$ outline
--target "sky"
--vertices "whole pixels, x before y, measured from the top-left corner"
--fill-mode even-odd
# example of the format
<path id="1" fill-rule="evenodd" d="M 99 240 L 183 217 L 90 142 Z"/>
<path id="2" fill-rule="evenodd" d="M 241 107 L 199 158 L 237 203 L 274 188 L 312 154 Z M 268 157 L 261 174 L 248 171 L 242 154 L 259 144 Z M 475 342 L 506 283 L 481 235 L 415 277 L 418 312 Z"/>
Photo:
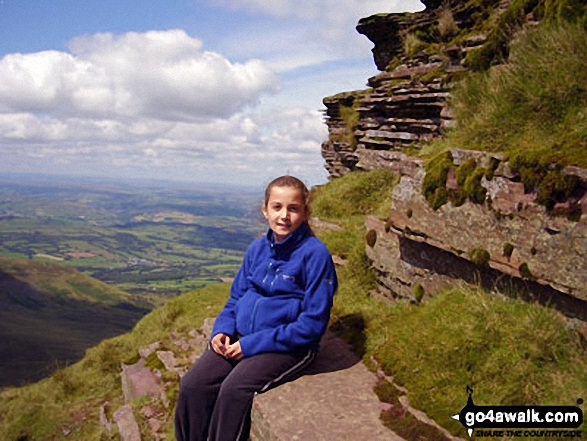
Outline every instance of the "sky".
<path id="1" fill-rule="evenodd" d="M 328 177 L 320 151 L 328 135 L 324 119 L 322 98 L 342 92 L 366 88 L 367 79 L 378 73 L 371 56 L 372 43 L 354 30 L 359 19 L 376 13 L 413 12 L 425 8 L 418 0 L 99 0 L 0 0 L 0 173 L 39 173 L 58 176 L 127 179 L 150 179 L 245 186 L 262 186 L 283 173 L 298 176 L 309 186 L 325 183 Z"/>

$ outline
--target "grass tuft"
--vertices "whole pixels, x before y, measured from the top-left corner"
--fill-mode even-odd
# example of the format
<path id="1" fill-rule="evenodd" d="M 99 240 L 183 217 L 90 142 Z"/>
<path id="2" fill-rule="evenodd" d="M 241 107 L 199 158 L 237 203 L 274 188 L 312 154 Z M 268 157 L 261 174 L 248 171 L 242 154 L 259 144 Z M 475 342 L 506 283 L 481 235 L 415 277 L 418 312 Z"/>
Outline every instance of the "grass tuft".
<path id="1" fill-rule="evenodd" d="M 328 187 L 328 192 L 323 189 L 330 184 L 319 186 L 313 188 L 313 194 L 312 209 L 315 216 L 320 218 L 331 219 L 337 221 L 347 219 L 357 215 L 372 214 L 382 217 L 387 217 L 389 213 L 389 208 L 391 201 L 391 192 L 398 180 L 396 175 L 388 169 L 379 169 L 371 171 L 350 173 L 338 179 L 336 185 Z"/>

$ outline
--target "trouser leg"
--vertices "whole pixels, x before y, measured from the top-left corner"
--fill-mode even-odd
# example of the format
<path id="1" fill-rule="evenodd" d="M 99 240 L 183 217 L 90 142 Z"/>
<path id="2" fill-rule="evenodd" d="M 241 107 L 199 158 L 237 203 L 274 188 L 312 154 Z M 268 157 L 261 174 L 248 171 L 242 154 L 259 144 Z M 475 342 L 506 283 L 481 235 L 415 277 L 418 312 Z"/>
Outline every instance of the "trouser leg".
<path id="1" fill-rule="evenodd" d="M 209 430 L 209 441 L 240 441 L 248 439 L 250 424 L 250 412 L 255 394 L 264 392 L 286 381 L 310 364 L 313 360 L 315 354 L 311 351 L 300 353 L 265 353 L 245 358 L 236 365 L 222 383 L 217 398 L 212 415 Z"/>
<path id="2" fill-rule="evenodd" d="M 209 423 L 222 382 L 231 371 L 236 364 L 234 361 L 228 360 L 209 349 L 198 359 L 194 365 L 182 379 L 180 386 L 179 396 L 176 404 L 175 419 L 175 433 L 177 441 L 206 441 L 208 437 L 208 431 Z"/>

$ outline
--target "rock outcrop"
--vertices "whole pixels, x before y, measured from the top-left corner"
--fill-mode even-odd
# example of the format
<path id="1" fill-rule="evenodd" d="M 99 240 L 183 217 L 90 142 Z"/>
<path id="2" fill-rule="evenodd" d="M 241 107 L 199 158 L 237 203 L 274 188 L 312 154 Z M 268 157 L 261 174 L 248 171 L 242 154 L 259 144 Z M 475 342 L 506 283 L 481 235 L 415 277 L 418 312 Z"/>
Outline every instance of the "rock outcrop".
<path id="1" fill-rule="evenodd" d="M 371 170 L 379 165 L 372 162 L 372 151 L 408 151 L 420 148 L 423 143 L 443 135 L 450 126 L 453 118 L 448 103 L 450 93 L 461 73 L 466 70 L 462 62 L 469 51 L 485 43 L 486 37 L 482 32 L 464 37 L 459 45 L 442 43 L 442 34 L 437 37 L 440 41 L 435 47 L 435 51 L 419 50 L 418 46 L 422 41 L 413 36 L 427 34 L 429 39 L 430 29 L 439 29 L 443 14 L 449 14 L 453 28 L 467 28 L 472 26 L 472 18 L 476 11 L 460 2 L 443 2 L 441 6 L 433 2 L 423 2 L 429 6 L 423 12 L 396 14 L 380 14 L 360 20 L 356 31 L 367 36 L 375 45 L 373 49 L 374 61 L 381 73 L 368 80 L 369 89 L 343 93 L 324 99 L 326 120 L 329 130 L 329 139 L 323 143 L 321 150 L 331 177 L 341 176 L 355 169 Z M 509 2 L 501 2 L 499 8 L 505 8 Z"/>
<path id="2" fill-rule="evenodd" d="M 123 405 L 116 410 L 112 416 L 114 423 L 108 419 L 106 410 L 110 407 L 110 403 L 104 403 L 100 409 L 100 424 L 108 433 L 112 433 L 116 427 L 121 440 L 128 441 L 141 441 L 141 439 L 158 440 L 167 439 L 173 407 L 177 394 L 179 381 L 199 356 L 206 350 L 208 338 L 213 327 L 213 319 L 206 319 L 199 330 L 192 330 L 186 335 L 171 334 L 172 349 L 164 349 L 158 340 L 140 349 L 136 360 L 122 364 L 121 379 Z"/>
<path id="3" fill-rule="evenodd" d="M 251 441 L 272 441 L 311 440 L 316 441 L 369 439 L 375 441 L 402 441 L 410 437 L 401 433 L 402 429 L 431 434 L 431 439 L 442 441 L 461 441 L 424 414 L 409 405 L 405 390 L 393 384 L 393 379 L 380 372 L 372 373 L 351 350 L 348 345 L 331 331 L 327 331 L 321 342 L 321 349 L 314 363 L 298 377 L 255 398 L 252 413 Z M 99 409 L 100 423 L 108 433 L 113 434 L 116 426 L 120 440 L 131 441 L 170 439 L 172 431 L 173 404 L 170 400 L 176 398 L 180 379 L 206 348 L 214 320 L 206 319 L 201 329 L 191 331 L 186 335 L 172 335 L 172 348 L 162 351 L 160 342 L 155 342 L 139 350 L 139 359 L 134 363 L 122 366 L 123 404 L 112 413 L 112 422 L 108 417 L 111 403 L 104 403 Z M 392 412 L 400 418 L 409 414 L 409 423 L 403 423 L 397 433 L 384 425 L 380 417 L 383 412 Z M 381 402 L 373 388 L 385 381 L 397 390 L 397 396 L 393 403 Z"/>
<path id="4" fill-rule="evenodd" d="M 365 250 L 379 276 L 380 293 L 389 297 L 417 301 L 418 292 L 425 297 L 443 288 L 462 281 L 504 292 L 515 290 L 559 307 L 567 314 L 587 319 L 587 274 L 584 270 L 587 253 L 587 181 L 584 177 L 587 171 L 569 167 L 566 172 L 578 177 L 582 183 L 577 191 L 580 198 L 574 203 L 580 208 L 579 220 L 571 220 L 566 216 L 552 214 L 536 202 L 536 193 L 526 192 L 507 165 L 499 166 L 491 180 L 483 178 L 481 184 L 486 190 L 486 202 L 480 204 L 469 201 L 458 207 L 448 203 L 434 211 L 422 193 L 422 183 L 425 173 L 420 161 L 404 156 L 403 161 L 390 162 L 389 166 L 403 176 L 394 190 L 389 219 L 383 220 L 371 217 L 366 223 L 372 237 Z M 453 150 L 452 155 L 456 160 L 455 167 L 473 156 L 481 163 L 490 161 L 491 155 L 478 152 Z M 451 185 L 451 173 L 447 177 L 447 185 Z"/>
<path id="5" fill-rule="evenodd" d="M 587 171 L 572 166 L 560 171 L 561 176 L 573 176 L 574 188 L 562 198 L 550 201 L 546 208 L 537 189 L 525 187 L 520 176 L 501 155 L 470 151 L 451 150 L 451 163 L 441 184 L 445 193 L 462 194 L 465 190 L 456 177 L 457 168 L 469 159 L 475 167 L 493 170 L 478 180 L 478 195 L 455 202 L 442 201 L 436 206 L 425 197 L 424 184 L 426 173 L 422 160 L 417 157 L 423 145 L 444 135 L 455 122 L 449 101 L 455 84 L 470 67 L 469 55 L 482 52 L 497 34 L 478 24 L 490 6 L 499 18 L 505 10 L 510 21 L 516 13 L 515 26 L 535 23 L 532 11 L 517 7 L 508 9 L 510 1 L 488 2 L 423 1 L 427 9 L 418 13 L 380 14 L 360 20 L 357 29 L 374 43 L 373 54 L 375 63 L 381 73 L 368 80 L 369 89 L 342 93 L 324 100 L 329 139 L 322 144 L 322 153 L 332 179 L 356 170 L 391 169 L 402 177 L 395 189 L 389 217 L 385 219 L 370 218 L 367 222 L 367 254 L 379 279 L 378 293 L 388 298 L 420 301 L 443 288 L 463 281 L 506 293 L 513 291 L 558 307 L 569 315 L 587 319 L 587 183 Z"/>
<path id="6" fill-rule="evenodd" d="M 366 92 L 353 92 L 324 99 L 330 135 L 329 140 L 322 144 L 322 152 L 326 162 L 326 168 L 333 177 L 344 175 L 354 169 L 370 170 L 377 167 L 372 158 L 374 152 L 383 150 L 400 152 L 442 135 L 451 122 L 451 116 L 446 102 L 453 84 L 444 77 L 431 78 L 436 74 L 447 69 L 441 62 L 433 62 L 425 65 L 415 66 L 404 65 L 390 73 L 384 72 L 370 79 L 369 84 L 373 89 Z M 463 69 L 457 66 L 448 68 L 452 71 L 458 71 Z"/>

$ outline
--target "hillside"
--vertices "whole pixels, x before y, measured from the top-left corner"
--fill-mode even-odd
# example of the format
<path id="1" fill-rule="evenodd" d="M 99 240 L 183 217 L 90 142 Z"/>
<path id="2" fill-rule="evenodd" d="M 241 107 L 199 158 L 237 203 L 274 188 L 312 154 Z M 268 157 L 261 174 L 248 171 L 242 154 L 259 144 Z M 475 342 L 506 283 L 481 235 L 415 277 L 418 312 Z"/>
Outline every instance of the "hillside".
<path id="1" fill-rule="evenodd" d="M 462 425 L 450 418 L 466 404 L 468 387 L 473 387 L 477 405 L 579 405 L 585 415 L 587 394 L 586 251 L 587 208 L 585 159 L 585 84 L 574 63 L 550 63 L 565 82 L 544 82 L 539 74 L 540 93 L 523 93 L 532 81 L 512 82 L 511 71 L 531 79 L 540 69 L 519 70 L 522 63 L 548 53 L 585 65 L 585 59 L 568 50 L 585 38 L 585 2 L 566 0 L 506 0 L 428 1 L 426 11 L 413 14 L 383 14 L 363 19 L 357 28 L 375 43 L 374 58 L 381 73 L 369 80 L 370 90 L 346 92 L 325 99 L 329 137 L 322 149 L 332 181 L 313 189 L 313 210 L 317 233 L 337 258 L 339 282 L 330 329 L 346 341 L 378 380 L 375 387 L 382 423 L 404 440 L 442 440 L 468 437 Z M 177 296 L 139 321 L 131 332 L 99 343 L 80 361 L 37 383 L 0 392 L 0 431 L 10 440 L 40 439 L 101 440 L 120 438 L 113 422 L 121 408 L 133 415 L 143 439 L 173 439 L 172 417 L 180 373 L 190 365 L 202 337 L 198 330 L 206 318 L 216 316 L 228 293 L 228 284 L 218 284 Z M 160 387 L 153 396 L 125 400 L 120 364 L 143 369 Z M 446 431 L 431 430 L 405 408 L 414 407 Z M 568 96 L 568 85 L 575 99 L 557 101 L 556 112 L 548 104 L 551 96 Z M 540 39 L 546 36 L 566 50 L 557 51 Z M 302 415 L 302 421 L 324 418 L 324 414 Z M 528 96 L 540 98 L 528 108 Z M 337 396 L 341 402 L 354 399 L 350 396 Z"/>
<path id="2" fill-rule="evenodd" d="M 120 379 L 121 363 L 131 364 L 138 361 L 138 350 L 155 342 L 160 342 L 160 348 L 174 349 L 183 366 L 188 366 L 191 355 L 185 348 L 185 342 L 193 339 L 188 332 L 201 326 L 205 317 L 214 316 L 218 313 L 228 294 L 229 284 L 216 284 L 177 297 L 143 317 L 130 332 L 101 342 L 88 350 L 82 360 L 70 366 L 61 368 L 49 377 L 33 384 L 18 388 L 8 388 L 0 392 L 0 432 L 5 440 L 39 440 L 60 439 L 65 435 L 67 439 L 83 441 L 119 439 L 117 431 L 110 432 L 100 422 L 100 408 L 107 408 L 105 417 L 112 419 L 112 413 L 124 403 Z M 177 373 L 171 372 L 165 375 L 164 380 L 170 384 L 168 400 L 173 400 L 177 390 Z M 168 424 L 164 429 L 172 440 L 171 408 L 164 411 Z M 144 434 L 147 430 L 145 420 L 143 426 Z M 160 362 L 154 366 L 161 366 Z"/>
<path id="3" fill-rule="evenodd" d="M 0 387 L 39 380 L 58 368 L 82 358 L 86 350 L 104 339 L 128 331 L 147 311 L 144 306 L 135 304 L 128 294 L 66 266 L 54 263 L 21 259 L 0 257 L 0 355 L 3 359 L 0 369 Z"/>
<path id="4" fill-rule="evenodd" d="M 472 289 L 452 289 L 437 294 L 432 300 L 418 304 L 399 303 L 392 305 L 373 294 L 377 283 L 365 257 L 364 223 L 367 216 L 384 214 L 396 181 L 388 171 L 379 170 L 366 173 L 353 173 L 313 190 L 317 234 L 343 262 L 337 267 L 341 286 L 335 298 L 331 330 L 349 342 L 355 352 L 372 371 L 382 373 L 375 390 L 381 401 L 381 417 L 384 424 L 406 440 L 447 440 L 445 436 L 405 411 L 399 399 L 406 400 L 455 435 L 466 438 L 462 426 L 449 418 L 466 403 L 465 385 L 473 385 L 477 402 L 488 404 L 524 403 L 573 405 L 578 397 L 587 396 L 587 356 L 581 330 L 552 309 Z M 127 401 L 143 439 L 173 439 L 173 405 L 178 389 L 179 373 L 188 368 L 202 345 L 198 331 L 206 317 L 215 317 L 228 295 L 229 284 L 217 284 L 176 297 L 142 318 L 131 332 L 102 342 L 88 351 L 80 362 L 59 370 L 49 378 L 22 388 L 7 389 L 0 394 L 0 433 L 6 434 L 7 440 L 26 439 L 48 440 L 65 436 L 71 440 L 119 440 L 114 418 L 119 418 L 129 392 L 121 376 L 123 370 L 135 366 L 159 384 L 152 395 Z M 328 374 L 319 378 L 324 387 L 337 397 L 336 383 L 330 384 Z M 330 415 L 318 413 L 311 415 L 291 415 L 297 419 L 318 421 Z M 295 389 L 285 388 L 278 393 L 276 404 L 288 399 L 286 394 Z M 338 381 L 344 381 L 343 371 Z M 350 400 L 347 395 L 338 400 Z"/>
<path id="5" fill-rule="evenodd" d="M 332 179 L 357 171 L 388 169 L 400 177 L 386 214 L 367 219 L 368 238 L 367 256 L 379 280 L 378 293 L 391 300 L 418 301 L 457 283 L 478 283 L 487 289 L 510 293 L 557 307 L 567 315 L 587 320 L 587 275 L 585 271 L 587 216 L 587 141 L 585 103 L 587 99 L 585 54 L 587 5 L 583 2 L 556 0 L 469 1 L 426 2 L 426 10 L 410 14 L 380 14 L 360 20 L 357 30 L 372 40 L 375 63 L 382 73 L 368 79 L 369 89 L 342 93 L 324 99 L 330 138 L 323 143 L 323 154 Z"/>

